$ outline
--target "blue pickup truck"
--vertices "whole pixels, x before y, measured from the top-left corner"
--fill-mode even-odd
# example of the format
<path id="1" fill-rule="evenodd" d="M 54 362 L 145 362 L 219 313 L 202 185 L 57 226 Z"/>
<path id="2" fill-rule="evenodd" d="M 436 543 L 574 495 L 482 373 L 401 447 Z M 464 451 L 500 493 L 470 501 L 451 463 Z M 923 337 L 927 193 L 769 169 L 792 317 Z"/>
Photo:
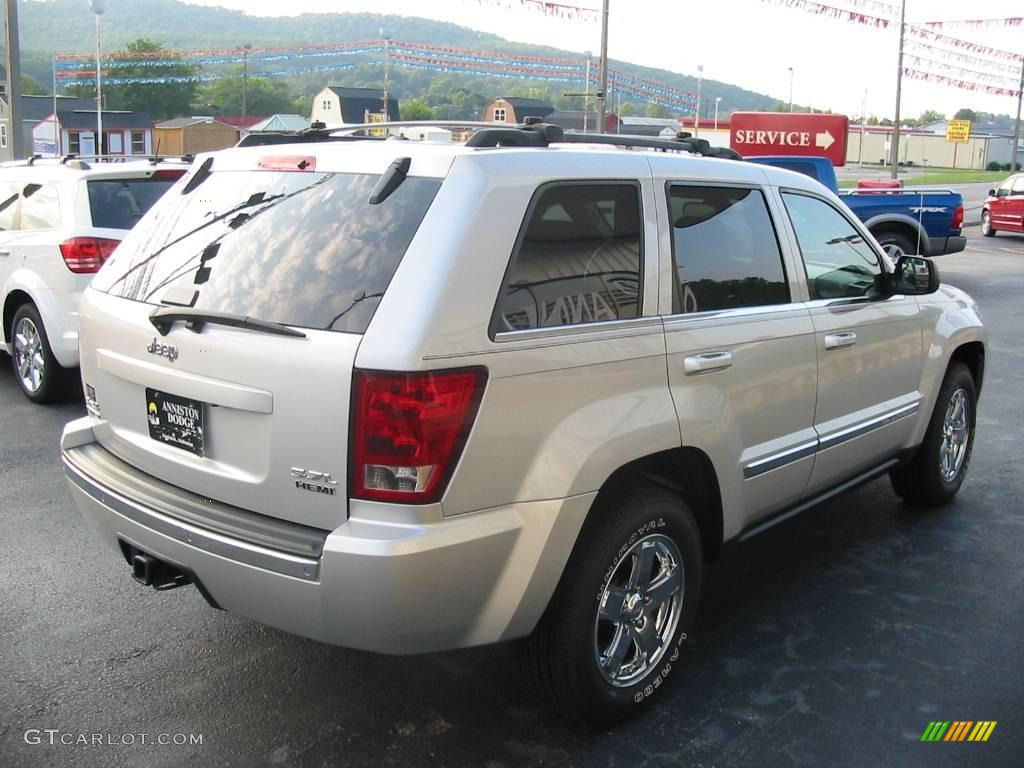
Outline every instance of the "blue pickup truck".
<path id="1" fill-rule="evenodd" d="M 966 241 L 961 232 L 964 213 L 962 196 L 950 190 L 926 188 L 847 190 L 839 190 L 835 171 L 830 160 L 824 157 L 761 156 L 745 158 L 749 161 L 790 170 L 810 176 L 838 194 L 855 215 L 862 220 L 890 256 L 895 259 L 904 254 L 916 254 L 934 256 L 959 252 L 965 248 Z"/>

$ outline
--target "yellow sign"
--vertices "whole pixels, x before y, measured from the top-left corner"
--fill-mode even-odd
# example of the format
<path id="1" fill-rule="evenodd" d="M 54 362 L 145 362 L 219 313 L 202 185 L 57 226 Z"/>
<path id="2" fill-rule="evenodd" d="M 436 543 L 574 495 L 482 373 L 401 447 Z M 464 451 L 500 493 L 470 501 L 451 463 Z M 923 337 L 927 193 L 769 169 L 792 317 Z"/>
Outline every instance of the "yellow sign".
<path id="1" fill-rule="evenodd" d="M 971 120 L 954 119 L 947 122 L 946 142 L 963 143 L 968 142 L 970 138 L 971 126 Z"/>

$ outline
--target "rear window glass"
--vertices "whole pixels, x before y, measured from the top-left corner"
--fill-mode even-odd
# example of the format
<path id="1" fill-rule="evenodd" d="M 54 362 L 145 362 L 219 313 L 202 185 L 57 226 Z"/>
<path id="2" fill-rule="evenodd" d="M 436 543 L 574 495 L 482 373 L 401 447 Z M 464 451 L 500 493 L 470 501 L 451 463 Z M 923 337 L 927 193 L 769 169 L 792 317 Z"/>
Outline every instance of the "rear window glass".
<path id="1" fill-rule="evenodd" d="M 86 181 L 93 227 L 130 230 L 154 204 L 174 183 L 174 179 L 110 179 Z"/>
<path id="2" fill-rule="evenodd" d="M 381 203 L 371 206 L 367 201 L 380 176 L 353 174 L 232 171 L 214 172 L 188 194 L 172 192 L 158 203 L 144 226 L 131 231 L 94 280 L 93 288 L 144 303 L 188 303 L 195 293 L 194 308 L 233 313 L 299 327 L 363 333 L 441 184 L 440 180 L 409 177 Z"/>

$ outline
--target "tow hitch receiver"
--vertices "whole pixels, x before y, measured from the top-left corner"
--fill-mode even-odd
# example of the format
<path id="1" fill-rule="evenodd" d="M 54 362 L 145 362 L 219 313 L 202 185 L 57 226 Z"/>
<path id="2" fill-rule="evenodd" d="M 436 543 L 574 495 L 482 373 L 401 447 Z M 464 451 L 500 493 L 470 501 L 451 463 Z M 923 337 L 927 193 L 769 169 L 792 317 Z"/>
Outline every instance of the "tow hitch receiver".
<path id="1" fill-rule="evenodd" d="M 190 577 L 178 569 L 150 555 L 136 552 L 131 555 L 132 577 L 141 584 L 153 587 L 158 590 L 166 590 L 184 586 L 191 583 Z"/>

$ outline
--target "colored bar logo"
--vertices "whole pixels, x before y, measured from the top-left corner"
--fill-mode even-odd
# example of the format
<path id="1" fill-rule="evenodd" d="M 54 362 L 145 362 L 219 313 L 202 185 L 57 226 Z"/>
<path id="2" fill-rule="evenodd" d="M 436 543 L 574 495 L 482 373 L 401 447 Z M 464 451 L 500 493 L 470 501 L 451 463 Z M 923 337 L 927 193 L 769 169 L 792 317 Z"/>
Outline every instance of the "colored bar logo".
<path id="1" fill-rule="evenodd" d="M 979 742 L 988 741 L 998 721 L 933 721 L 928 724 L 920 740 L 924 742 L 947 741 L 961 742 L 966 741 Z"/>

